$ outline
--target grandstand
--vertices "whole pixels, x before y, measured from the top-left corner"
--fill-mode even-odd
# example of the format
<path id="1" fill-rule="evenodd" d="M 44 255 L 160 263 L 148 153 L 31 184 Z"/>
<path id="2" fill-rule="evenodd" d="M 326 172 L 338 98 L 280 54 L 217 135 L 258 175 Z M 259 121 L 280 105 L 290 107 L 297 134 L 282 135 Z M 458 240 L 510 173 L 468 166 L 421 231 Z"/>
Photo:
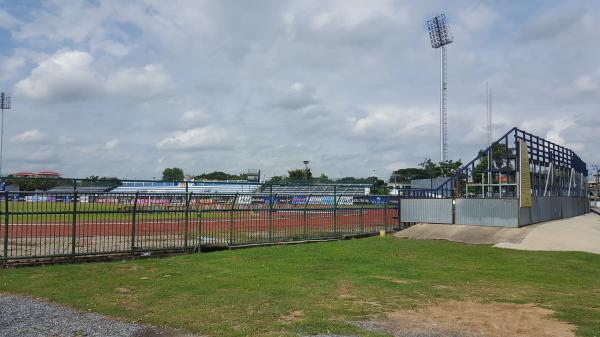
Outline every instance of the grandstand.
<path id="1" fill-rule="evenodd" d="M 339 195 L 364 195 L 370 193 L 370 187 L 373 185 L 366 184 L 340 185 L 325 184 L 321 185 L 272 185 L 272 194 L 295 195 L 306 195 L 310 194 L 315 195 L 323 195 L 328 194 L 330 195 L 335 193 Z M 269 192 L 268 188 L 265 192 Z"/>
<path id="2" fill-rule="evenodd" d="M 121 186 L 116 188 L 111 192 L 120 193 L 132 193 L 136 192 L 153 193 L 185 193 L 187 184 L 187 191 L 195 193 L 218 194 L 253 193 L 257 191 L 260 187 L 259 183 L 243 181 L 200 181 L 178 182 L 165 182 L 143 181 L 124 181 Z"/>
<path id="3" fill-rule="evenodd" d="M 97 193 L 106 192 L 112 189 L 111 187 L 99 186 L 77 186 L 76 190 L 81 193 Z M 73 192 L 73 186 L 63 185 L 65 186 L 57 186 L 47 190 L 47 192 L 54 193 L 69 193 Z"/>

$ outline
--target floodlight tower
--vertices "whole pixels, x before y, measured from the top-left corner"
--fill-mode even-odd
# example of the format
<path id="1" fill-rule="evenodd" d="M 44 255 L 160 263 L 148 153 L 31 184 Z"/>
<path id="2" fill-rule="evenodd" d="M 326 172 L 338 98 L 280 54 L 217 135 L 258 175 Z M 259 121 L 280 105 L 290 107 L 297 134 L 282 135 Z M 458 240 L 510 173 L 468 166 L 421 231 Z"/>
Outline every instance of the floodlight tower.
<path id="1" fill-rule="evenodd" d="M 492 115 L 492 89 L 488 88 L 488 84 L 486 82 L 486 124 L 488 140 L 488 146 L 491 146 L 493 139 L 493 133 L 492 122 L 493 124 Z"/>
<path id="2" fill-rule="evenodd" d="M 447 161 L 448 144 L 447 143 L 447 95 L 446 47 L 445 46 L 453 42 L 453 37 L 447 23 L 445 15 L 443 13 L 427 21 L 427 25 L 432 47 L 435 49 L 441 48 L 440 69 L 441 67 L 440 96 L 440 161 Z"/>
<path id="3" fill-rule="evenodd" d="M 10 109 L 11 107 L 11 97 L 3 92 L 1 92 L 0 95 L 0 107 L 1 113 L 0 134 L 0 176 L 2 176 L 2 165 L 3 145 L 3 134 L 4 114 L 4 110 L 6 109 Z"/>
<path id="4" fill-rule="evenodd" d="M 305 180 L 308 181 L 309 163 L 309 161 L 308 160 L 304 160 L 303 162 L 305 166 L 304 175 L 305 173 Z"/>

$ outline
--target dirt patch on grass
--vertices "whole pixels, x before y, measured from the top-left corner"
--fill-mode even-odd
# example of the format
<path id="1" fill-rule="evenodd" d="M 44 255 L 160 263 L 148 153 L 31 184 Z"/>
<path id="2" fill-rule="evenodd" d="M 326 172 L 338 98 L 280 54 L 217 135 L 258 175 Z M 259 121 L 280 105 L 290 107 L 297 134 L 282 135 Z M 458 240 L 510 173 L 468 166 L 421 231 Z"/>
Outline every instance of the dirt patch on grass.
<path id="1" fill-rule="evenodd" d="M 386 276 L 374 276 L 374 278 L 391 282 L 391 283 L 400 284 L 406 284 L 413 283 L 413 281 L 404 279 L 400 279 L 392 277 Z"/>
<path id="2" fill-rule="evenodd" d="M 304 311 L 300 310 L 293 310 L 295 311 L 290 311 L 288 314 L 281 317 L 279 320 L 285 324 L 287 324 L 302 320 L 305 316 Z"/>
<path id="3" fill-rule="evenodd" d="M 508 336 L 523 337 L 535 336 L 540 337 L 575 337 L 574 325 L 551 318 L 553 311 L 531 305 L 492 303 L 494 304 L 485 304 L 470 302 L 458 302 L 454 301 L 434 305 L 417 310 L 404 310 L 388 313 L 384 319 L 369 322 L 365 323 L 365 327 L 375 330 L 386 331 L 398 337 L 431 334 L 435 335 L 502 337 Z"/>

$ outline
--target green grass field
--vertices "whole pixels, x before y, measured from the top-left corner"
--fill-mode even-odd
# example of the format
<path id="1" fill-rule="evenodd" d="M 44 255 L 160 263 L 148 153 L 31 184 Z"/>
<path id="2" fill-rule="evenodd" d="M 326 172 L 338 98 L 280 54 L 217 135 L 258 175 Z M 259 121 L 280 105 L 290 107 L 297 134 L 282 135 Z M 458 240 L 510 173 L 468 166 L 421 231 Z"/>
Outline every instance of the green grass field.
<path id="1" fill-rule="evenodd" d="M 73 210 L 73 204 L 60 202 L 9 202 L 9 213 L 14 212 L 21 212 L 30 214 L 12 215 L 13 219 L 18 218 L 20 223 L 53 222 L 70 222 Z M 131 220 L 131 205 L 125 204 L 77 203 L 77 211 L 81 220 Z M 154 219 L 158 218 L 171 219 L 185 219 L 185 214 L 181 209 L 183 205 L 176 208 L 172 208 L 156 205 L 151 206 L 138 205 L 136 219 Z M 198 218 L 201 214 L 202 218 L 210 219 L 217 218 L 228 218 L 230 214 L 226 211 L 222 212 L 206 210 L 201 213 L 190 211 L 190 218 Z M 237 213 L 233 217 L 240 217 Z M 144 211 L 152 210 L 152 212 L 144 212 Z"/>
<path id="2" fill-rule="evenodd" d="M 259 336 L 323 333 L 357 334 L 363 336 L 380 336 L 360 329 L 349 322 L 368 319 L 372 315 L 401 308 L 411 308 L 448 300 L 468 300 L 484 302 L 530 303 L 557 311 L 555 318 L 576 324 L 578 336 L 600 336 L 600 256 L 586 253 L 548 252 L 527 252 L 435 241 L 414 241 L 374 237 L 365 239 L 314 244 L 269 247 L 123 262 L 47 266 L 0 270 L 0 292 L 21 293 L 45 298 L 79 308 L 135 321 L 178 327 L 209 336 Z M 295 311 L 303 311 L 303 316 L 290 322 L 282 319 Z"/>

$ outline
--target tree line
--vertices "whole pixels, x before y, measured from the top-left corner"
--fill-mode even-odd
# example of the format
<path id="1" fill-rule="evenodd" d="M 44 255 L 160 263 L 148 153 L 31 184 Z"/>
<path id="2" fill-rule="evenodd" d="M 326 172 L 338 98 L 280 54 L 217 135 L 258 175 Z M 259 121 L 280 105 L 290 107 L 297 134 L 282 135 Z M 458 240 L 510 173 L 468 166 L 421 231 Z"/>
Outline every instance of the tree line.
<path id="1" fill-rule="evenodd" d="M 400 169 L 393 171 L 393 172 L 389 179 L 390 182 L 409 184 L 411 180 L 420 179 L 430 179 L 442 177 L 447 177 L 453 175 L 456 171 L 462 167 L 462 161 L 460 160 L 456 161 L 450 160 L 437 163 L 433 162 L 430 158 L 426 158 L 423 162 L 419 163 L 419 167 L 407 168 Z"/>
<path id="2" fill-rule="evenodd" d="M 353 177 L 349 176 L 336 179 L 329 178 L 326 174 L 322 173 L 318 176 L 313 176 L 311 169 L 301 168 L 289 170 L 286 175 L 272 176 L 265 184 L 368 184 L 373 186 L 376 191 L 385 193 L 386 182 L 376 177 Z M 436 163 L 427 158 L 417 167 L 394 170 L 388 182 L 407 183 L 414 179 L 423 179 L 449 176 L 455 173 L 462 165 L 461 160 Z M 20 178 L 10 174 L 5 179 L 6 185 L 17 185 L 21 191 L 47 190 L 59 186 L 72 186 L 72 179 L 39 177 L 29 178 Z M 193 176 L 194 180 L 215 180 L 219 181 L 232 180 L 247 180 L 247 173 L 231 174 L 220 171 L 207 172 Z M 117 187 L 121 184 L 121 180 L 115 177 L 90 176 L 80 181 L 80 186 L 91 186 Z M 184 181 L 185 177 L 183 169 L 176 167 L 163 169 L 162 180 L 167 181 Z M 486 170 L 487 161 L 483 160 L 476 169 L 481 170 Z M 502 157 L 503 153 L 494 153 L 494 157 Z M 500 152 L 500 149 L 494 150 Z"/>

